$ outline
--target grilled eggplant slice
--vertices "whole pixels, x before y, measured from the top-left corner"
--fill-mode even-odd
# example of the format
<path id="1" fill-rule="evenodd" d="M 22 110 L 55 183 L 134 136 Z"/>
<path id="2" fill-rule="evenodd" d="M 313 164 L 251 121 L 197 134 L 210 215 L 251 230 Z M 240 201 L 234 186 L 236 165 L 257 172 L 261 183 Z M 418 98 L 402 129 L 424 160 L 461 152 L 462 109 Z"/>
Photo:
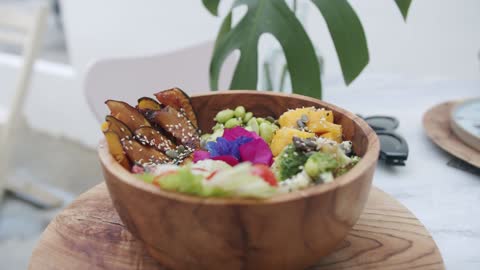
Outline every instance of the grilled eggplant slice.
<path id="1" fill-rule="evenodd" d="M 110 115 L 107 115 L 105 121 L 102 125 L 102 131 L 105 132 L 111 131 L 114 132 L 122 139 L 124 138 L 129 139 L 133 138 L 133 135 L 129 128 L 122 122 L 116 118 Z"/>
<path id="2" fill-rule="evenodd" d="M 161 109 L 161 105 L 155 100 L 151 98 L 147 97 L 143 97 L 138 100 L 138 102 L 137 109 L 141 111 L 152 110 L 157 110 Z"/>
<path id="3" fill-rule="evenodd" d="M 131 130 L 135 130 L 143 126 L 151 126 L 145 117 L 138 111 L 127 103 L 120 101 L 108 100 L 104 103 L 109 107 L 112 116 L 124 123 Z"/>
<path id="4" fill-rule="evenodd" d="M 143 145 L 135 140 L 131 139 L 122 141 L 123 149 L 131 162 L 135 164 L 143 165 L 144 164 L 159 164 L 168 163 L 170 160 L 166 155 L 152 147 L 147 146 Z"/>
<path id="5" fill-rule="evenodd" d="M 198 124 L 197 117 L 194 110 L 189 96 L 185 92 L 178 88 L 174 88 L 166 90 L 156 93 L 155 95 L 157 99 L 161 104 L 172 107 L 176 110 L 184 114 L 189 121 L 190 121 L 195 128 L 198 128 Z"/>
<path id="6" fill-rule="evenodd" d="M 114 157 L 115 160 L 128 170 L 130 170 L 130 163 L 125 152 L 124 152 L 120 137 L 116 132 L 110 131 L 105 131 L 104 134 L 106 141 L 108 145 L 110 154 Z"/>
<path id="7" fill-rule="evenodd" d="M 148 120 L 164 129 L 170 135 L 175 138 L 177 145 L 184 145 L 190 151 L 200 148 L 200 138 L 197 129 L 193 125 L 186 117 L 186 116 L 174 108 L 169 106 L 167 106 L 159 110 L 149 111 L 146 115 Z"/>
<path id="8" fill-rule="evenodd" d="M 134 131 L 135 137 L 141 144 L 151 146 L 156 148 L 165 154 L 169 150 L 175 150 L 176 146 L 170 139 L 165 136 L 160 132 L 156 130 L 151 127 L 142 127 Z"/>
<path id="9" fill-rule="evenodd" d="M 177 165 L 183 165 L 193 162 L 193 153 L 190 154 L 190 155 L 181 160 L 180 161 Z"/>

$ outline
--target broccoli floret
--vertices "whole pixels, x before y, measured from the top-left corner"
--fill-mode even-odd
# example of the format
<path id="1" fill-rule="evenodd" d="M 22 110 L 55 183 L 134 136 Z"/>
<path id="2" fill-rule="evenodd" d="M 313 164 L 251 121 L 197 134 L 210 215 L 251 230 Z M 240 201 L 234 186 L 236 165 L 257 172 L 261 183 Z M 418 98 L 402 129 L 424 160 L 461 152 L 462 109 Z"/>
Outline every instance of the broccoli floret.
<path id="1" fill-rule="evenodd" d="M 308 155 L 305 153 L 296 149 L 292 143 L 286 147 L 284 149 L 281 153 L 276 159 L 273 168 L 276 174 L 277 178 L 281 181 L 288 179 L 302 171 L 305 163 L 308 159 Z"/>
<path id="2" fill-rule="evenodd" d="M 323 180 L 321 176 L 326 173 L 335 170 L 339 165 L 337 161 L 333 155 L 326 153 L 321 152 L 317 152 L 309 157 L 305 164 L 305 170 L 308 175 L 313 179 L 318 180 Z"/>

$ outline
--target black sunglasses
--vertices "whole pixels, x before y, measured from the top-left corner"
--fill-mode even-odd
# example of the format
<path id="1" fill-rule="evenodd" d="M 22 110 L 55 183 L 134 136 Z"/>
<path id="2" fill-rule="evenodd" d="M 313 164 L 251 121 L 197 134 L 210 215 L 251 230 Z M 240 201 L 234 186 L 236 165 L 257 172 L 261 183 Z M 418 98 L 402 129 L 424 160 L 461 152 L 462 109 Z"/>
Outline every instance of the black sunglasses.
<path id="1" fill-rule="evenodd" d="M 399 122 L 396 118 L 388 116 L 373 116 L 365 117 L 358 115 L 362 118 L 369 124 L 376 133 L 379 138 L 381 147 L 379 159 L 385 161 L 387 165 L 405 166 L 405 162 L 408 157 L 408 145 L 404 138 L 397 134 L 392 132 L 399 127 Z"/>

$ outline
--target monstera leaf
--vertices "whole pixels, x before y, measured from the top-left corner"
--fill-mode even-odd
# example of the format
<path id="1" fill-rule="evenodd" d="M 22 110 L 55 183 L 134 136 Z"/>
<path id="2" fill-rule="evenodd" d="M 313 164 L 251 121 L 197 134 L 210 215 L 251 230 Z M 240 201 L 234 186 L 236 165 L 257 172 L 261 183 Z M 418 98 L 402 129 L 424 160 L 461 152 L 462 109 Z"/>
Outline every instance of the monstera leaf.
<path id="1" fill-rule="evenodd" d="M 294 13 L 284 0 L 235 0 L 230 10 L 224 20 L 218 34 L 210 66 L 210 84 L 212 90 L 217 90 L 219 76 L 222 65 L 227 57 L 236 50 L 240 50 L 240 57 L 231 82 L 230 89 L 256 89 L 258 78 L 258 42 L 262 34 L 269 33 L 278 40 L 283 50 L 294 93 L 320 98 L 322 95 L 319 63 L 312 42 Z M 369 62 L 369 55 L 367 43 L 362 24 L 347 0 L 310 0 L 318 9 L 325 20 L 337 52 L 345 83 L 349 84 L 356 78 Z M 232 29 L 232 10 L 240 6 L 247 6 L 247 12 L 241 20 Z M 217 15 L 220 0 L 202 0 L 203 4 L 213 15 Z M 395 1 L 405 19 L 412 0 L 395 0 Z"/>
<path id="2" fill-rule="evenodd" d="M 412 0 L 395 0 L 396 3 L 405 20 L 406 20 L 409 8 L 411 4 Z"/>
<path id="3" fill-rule="evenodd" d="M 231 8 L 246 5 L 248 9 L 245 15 L 234 28 L 230 29 L 226 26 L 231 22 L 230 13 L 226 18 L 219 33 L 210 67 L 211 85 L 212 89 L 217 89 L 220 70 L 222 64 L 231 53 L 236 50 L 240 50 L 240 57 L 234 73 L 230 89 L 256 89 L 258 76 L 258 44 L 260 36 L 265 33 L 270 33 L 278 40 L 284 52 L 291 77 L 292 87 L 298 93 L 307 95 L 321 92 L 320 71 L 314 48 L 309 37 L 295 15 L 284 1 L 260 0 L 236 0 Z"/>
<path id="4" fill-rule="evenodd" d="M 202 1 L 204 5 L 209 11 L 212 15 L 217 16 L 218 14 L 218 7 L 220 0 L 202 0 Z"/>
<path id="5" fill-rule="evenodd" d="M 356 78 L 369 62 L 369 56 L 366 38 L 364 32 L 361 22 L 353 9 L 346 0 L 312 0 L 323 16 L 325 20 L 335 46 L 342 70 L 345 82 L 349 84 Z"/>

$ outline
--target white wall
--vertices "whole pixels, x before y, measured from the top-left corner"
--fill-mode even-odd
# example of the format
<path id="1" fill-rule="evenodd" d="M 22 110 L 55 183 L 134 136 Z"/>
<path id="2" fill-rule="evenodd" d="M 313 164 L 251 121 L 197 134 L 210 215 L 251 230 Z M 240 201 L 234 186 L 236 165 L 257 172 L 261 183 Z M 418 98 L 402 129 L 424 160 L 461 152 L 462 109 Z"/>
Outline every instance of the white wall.
<path id="1" fill-rule="evenodd" d="M 364 72 L 368 73 L 389 72 L 410 77 L 424 77 L 428 76 L 461 79 L 476 79 L 480 78 L 479 54 L 480 50 L 480 15 L 480 0 L 413 0 L 406 24 L 403 20 L 393 1 L 378 0 L 370 1 L 355 0 L 350 2 L 357 12 L 364 26 L 370 51 L 370 63 Z M 309 27 L 316 43 L 324 53 L 326 60 L 328 74 L 339 74 L 340 70 L 336 57 L 323 20 L 316 11 L 309 15 Z"/>
<path id="2" fill-rule="evenodd" d="M 96 59 L 108 57 L 146 55 L 168 52 L 177 49 L 183 48 L 215 38 L 219 20 L 208 13 L 199 0 L 177 0 L 173 1 L 151 0 L 134 1 L 128 0 L 84 0 L 80 1 L 74 0 L 63 0 L 62 4 L 68 45 L 72 61 L 76 69 L 83 72 L 88 65 Z"/>
<path id="3" fill-rule="evenodd" d="M 201 6 L 201 1 L 183 0 L 168 1 L 152 0 L 133 1 L 125 0 L 63 0 L 65 26 L 73 67 L 40 62 L 37 66 L 27 110 L 27 115 L 32 125 L 58 135 L 64 135 L 94 147 L 100 135 L 98 125 L 89 110 L 82 91 L 83 76 L 90 63 L 98 59 L 111 57 L 145 55 L 163 53 L 213 39 L 221 20 L 212 16 Z M 351 86 L 352 91 L 376 76 L 380 73 L 393 73 L 397 76 L 409 79 L 435 77 L 446 79 L 479 79 L 480 71 L 478 57 L 480 46 L 480 15 L 480 0 L 414 0 L 409 14 L 408 23 L 404 23 L 393 1 L 375 0 L 370 1 L 352 0 L 351 4 L 355 7 L 364 25 L 367 35 L 371 58 L 370 64 L 361 78 Z M 307 18 L 308 29 L 326 61 L 326 74 L 325 85 L 326 97 L 341 85 L 340 70 L 333 46 L 323 20 L 315 9 L 311 8 Z M 5 104 L 10 96 L 18 64 L 18 59 L 0 55 L 0 106 Z M 231 1 L 223 0 L 221 10 L 225 11 Z"/>
<path id="4" fill-rule="evenodd" d="M 370 64 L 365 71 L 367 73 L 390 72 L 408 76 L 422 77 L 429 76 L 455 78 L 479 78 L 479 69 L 478 55 L 480 48 L 480 15 L 480 0 L 414 0 L 410 10 L 408 22 L 404 22 L 393 0 L 350 0 L 364 24 L 367 35 L 371 58 Z M 221 20 L 212 16 L 201 6 L 201 1 L 183 0 L 170 1 L 146 0 L 133 2 L 126 0 L 81 0 L 63 0 L 68 41 L 73 63 L 76 69 L 81 74 L 92 60 L 106 57 L 119 56 L 145 55 L 170 51 L 214 38 Z M 338 61 L 326 27 L 318 11 L 312 5 L 308 17 L 308 30 L 325 58 L 327 77 L 337 78 L 340 73 Z M 223 0 L 221 10 L 225 10 L 231 1 Z M 309 0 L 299 0 L 308 4 Z"/>

